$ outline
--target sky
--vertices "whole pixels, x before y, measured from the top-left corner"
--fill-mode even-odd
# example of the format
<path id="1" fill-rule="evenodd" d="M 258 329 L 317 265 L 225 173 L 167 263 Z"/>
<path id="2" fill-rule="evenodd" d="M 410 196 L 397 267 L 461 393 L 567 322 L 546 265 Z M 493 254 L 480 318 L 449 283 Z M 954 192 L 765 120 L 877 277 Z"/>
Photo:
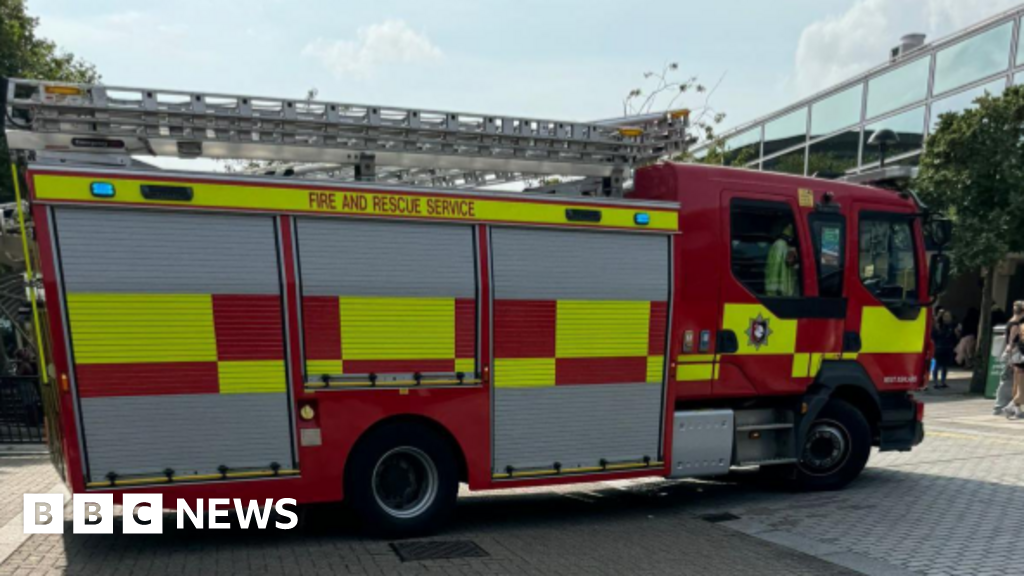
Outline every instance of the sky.
<path id="1" fill-rule="evenodd" d="M 722 128 L 746 122 L 881 63 L 902 34 L 921 31 L 933 40 L 1017 5 L 1014 0 L 689 0 L 630 2 L 598 0 L 377 0 L 370 2 L 315 0 L 180 0 L 150 3 L 131 0 L 27 0 L 29 11 L 40 18 L 40 33 L 97 66 L 105 84 L 282 97 L 302 97 L 313 87 L 324 100 L 586 121 L 621 115 L 623 96 L 634 88 L 648 89 L 642 74 L 677 61 L 679 79 L 694 76 L 708 86 L 717 85 L 709 106 L 728 115 Z M 676 103 L 696 109 L 705 104 L 704 96 L 692 96 Z"/>

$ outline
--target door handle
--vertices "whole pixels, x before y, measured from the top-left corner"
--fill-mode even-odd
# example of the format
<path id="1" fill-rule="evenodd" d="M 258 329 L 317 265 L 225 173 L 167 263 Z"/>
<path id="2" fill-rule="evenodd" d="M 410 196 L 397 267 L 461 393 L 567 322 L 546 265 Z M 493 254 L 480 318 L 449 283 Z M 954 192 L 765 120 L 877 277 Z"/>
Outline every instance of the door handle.
<path id="1" fill-rule="evenodd" d="M 843 346 L 842 351 L 847 352 L 856 353 L 860 351 L 862 347 L 861 339 L 859 333 L 855 332 L 845 332 L 843 338 Z"/>
<path id="2" fill-rule="evenodd" d="M 718 331 L 717 337 L 716 348 L 717 353 L 722 354 L 728 354 L 738 352 L 738 340 L 735 333 L 732 330 L 724 329 Z"/>

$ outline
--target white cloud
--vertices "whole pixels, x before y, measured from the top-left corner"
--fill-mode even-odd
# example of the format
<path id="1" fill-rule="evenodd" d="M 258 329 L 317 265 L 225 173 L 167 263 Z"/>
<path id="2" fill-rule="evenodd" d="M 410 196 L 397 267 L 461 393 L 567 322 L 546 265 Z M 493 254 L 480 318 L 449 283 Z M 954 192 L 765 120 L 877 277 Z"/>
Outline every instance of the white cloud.
<path id="1" fill-rule="evenodd" d="M 369 76 L 377 66 L 393 64 L 406 64 L 437 61 L 443 57 L 442 51 L 424 34 L 417 32 L 400 20 L 388 20 L 381 23 L 359 28 L 355 40 L 327 40 L 319 38 L 307 44 L 302 52 L 303 56 L 314 57 L 339 76 L 353 75 L 360 76 Z"/>
<path id="2" fill-rule="evenodd" d="M 802 97 L 840 82 L 886 61 L 890 49 L 896 45 L 902 35 L 913 32 L 925 33 L 930 41 L 954 32 L 1017 5 L 1019 0 L 858 0 L 843 14 L 826 18 L 808 25 L 801 34 L 796 53 L 794 73 L 788 80 L 789 90 L 795 97 Z"/>

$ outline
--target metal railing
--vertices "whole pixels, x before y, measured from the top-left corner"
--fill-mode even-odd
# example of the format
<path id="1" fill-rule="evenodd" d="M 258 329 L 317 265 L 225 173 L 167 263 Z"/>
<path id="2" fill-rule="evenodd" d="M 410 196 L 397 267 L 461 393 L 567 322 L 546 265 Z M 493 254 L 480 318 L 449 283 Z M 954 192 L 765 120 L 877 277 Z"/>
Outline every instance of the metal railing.
<path id="1" fill-rule="evenodd" d="M 36 443 L 43 442 L 44 413 L 39 381 L 37 376 L 0 376 L 0 443 Z"/>

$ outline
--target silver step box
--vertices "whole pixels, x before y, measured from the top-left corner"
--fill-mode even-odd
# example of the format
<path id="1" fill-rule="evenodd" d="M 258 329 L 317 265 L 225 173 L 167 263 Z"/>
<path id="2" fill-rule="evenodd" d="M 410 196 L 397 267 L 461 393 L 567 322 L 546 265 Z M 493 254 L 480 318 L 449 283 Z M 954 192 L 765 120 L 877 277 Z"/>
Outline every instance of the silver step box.
<path id="1" fill-rule="evenodd" d="M 670 477 L 677 478 L 721 475 L 728 472 L 731 464 L 734 436 L 734 411 L 727 409 L 712 410 L 678 411 L 674 413 L 674 423 L 672 453 L 672 469 Z"/>

